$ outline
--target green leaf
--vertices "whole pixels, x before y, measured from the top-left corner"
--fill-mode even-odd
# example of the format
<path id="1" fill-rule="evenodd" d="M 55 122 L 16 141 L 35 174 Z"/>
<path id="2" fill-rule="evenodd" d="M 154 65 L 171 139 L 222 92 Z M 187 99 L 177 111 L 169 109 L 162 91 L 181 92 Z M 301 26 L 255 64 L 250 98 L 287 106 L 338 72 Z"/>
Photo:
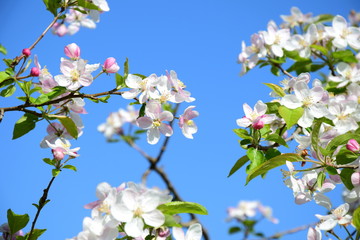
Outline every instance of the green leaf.
<path id="1" fill-rule="evenodd" d="M 314 23 L 327 22 L 331 22 L 333 20 L 334 16 L 330 14 L 322 14 L 320 15 L 319 15 L 317 19 Z"/>
<path id="2" fill-rule="evenodd" d="M 300 57 L 299 52 L 295 50 L 293 51 L 288 51 L 284 50 L 284 52 L 286 56 L 287 57 L 294 60 L 298 62 L 302 62 L 310 60 L 308 58 L 304 58 Z"/>
<path id="3" fill-rule="evenodd" d="M 342 50 L 344 51 L 340 51 L 332 52 L 332 57 L 336 59 L 340 62 L 352 63 L 356 63 L 358 62 L 354 54 L 351 50 Z"/>
<path id="4" fill-rule="evenodd" d="M 64 87 L 57 86 L 53 88 L 51 92 L 43 94 L 40 95 L 34 102 L 34 104 L 42 104 L 47 102 L 59 96 L 67 91 L 68 90 Z"/>
<path id="5" fill-rule="evenodd" d="M 62 170 L 56 169 L 52 169 L 52 175 L 53 177 L 57 177 L 58 175 L 61 171 Z"/>
<path id="6" fill-rule="evenodd" d="M 278 113 L 278 109 L 280 105 L 280 103 L 278 102 L 268 102 L 267 104 L 266 102 L 267 108 L 266 114 L 276 114 Z"/>
<path id="7" fill-rule="evenodd" d="M 12 65 L 14 61 L 13 59 L 3 59 L 3 60 L 8 67 L 12 67 Z"/>
<path id="8" fill-rule="evenodd" d="M 2 45 L 0 43 L 0 53 L 3 53 L 1 54 L 6 55 L 7 53 L 7 52 L 6 48 Z"/>
<path id="9" fill-rule="evenodd" d="M 326 169 L 327 172 L 331 175 L 338 175 L 338 173 L 336 169 L 337 168 L 335 168 L 331 166 L 327 166 Z"/>
<path id="10" fill-rule="evenodd" d="M 116 73 L 115 76 L 116 84 L 116 88 L 119 89 L 126 87 L 125 80 L 120 74 Z"/>
<path id="11" fill-rule="evenodd" d="M 182 227 L 182 225 L 178 223 L 175 219 L 173 215 L 165 214 L 164 213 L 165 219 L 165 223 L 162 225 L 169 227 Z"/>
<path id="12" fill-rule="evenodd" d="M 201 205 L 196 203 L 190 202 L 173 201 L 173 202 L 166 203 L 159 206 L 158 207 L 157 209 L 161 211 L 165 214 L 171 215 L 183 213 L 189 213 L 205 215 L 209 214 L 205 207 Z"/>
<path id="13" fill-rule="evenodd" d="M 16 90 L 16 89 L 15 85 L 11 85 L 1 91 L 0 94 L 0 96 L 4 97 L 8 97 L 12 95 L 13 95 Z"/>
<path id="14" fill-rule="evenodd" d="M 124 79 L 126 79 L 129 73 L 129 69 L 128 58 L 126 58 L 126 61 L 124 63 Z"/>
<path id="15" fill-rule="evenodd" d="M 312 129 L 311 138 L 312 147 L 313 147 L 316 154 L 318 153 L 319 145 L 318 146 L 319 139 L 319 135 L 320 129 L 322 122 L 317 119 L 316 119 Z"/>
<path id="16" fill-rule="evenodd" d="M 54 164 L 53 160 L 52 160 L 48 158 L 44 158 L 43 160 L 45 163 L 53 166 Z"/>
<path id="17" fill-rule="evenodd" d="M 278 96 L 283 97 L 286 95 L 282 87 L 278 85 L 271 83 L 262 83 L 267 86 L 275 92 Z"/>
<path id="18" fill-rule="evenodd" d="M 139 115 L 138 118 L 143 117 L 145 114 L 146 103 L 143 103 L 139 111 Z"/>
<path id="19" fill-rule="evenodd" d="M 38 121 L 38 117 L 34 115 L 29 113 L 25 113 L 15 124 L 13 132 L 13 140 L 18 138 L 24 135 L 34 129 L 37 121 Z"/>
<path id="20" fill-rule="evenodd" d="M 336 163 L 339 164 L 346 164 L 351 163 L 357 159 L 359 155 L 345 148 L 342 148 L 336 156 Z"/>
<path id="21" fill-rule="evenodd" d="M 59 120 L 66 129 L 71 136 L 76 139 L 77 139 L 78 135 L 78 132 L 77 127 L 73 120 L 70 118 L 66 116 L 54 115 L 48 115 L 48 117 L 53 117 Z"/>
<path id="22" fill-rule="evenodd" d="M 69 169 L 75 171 L 77 171 L 77 168 L 75 166 L 71 165 L 66 165 L 61 168 Z"/>
<path id="23" fill-rule="evenodd" d="M 289 129 L 294 125 L 296 124 L 303 114 L 304 110 L 302 107 L 301 107 L 294 109 L 290 109 L 284 106 L 280 106 L 279 109 L 279 113 L 282 118 L 283 118 L 287 125 L 287 129 Z"/>
<path id="24" fill-rule="evenodd" d="M 288 147 L 288 146 L 285 140 L 277 134 L 272 134 L 268 135 L 265 139 L 267 141 L 271 141 L 277 143 L 286 147 Z"/>
<path id="25" fill-rule="evenodd" d="M 8 223 L 10 230 L 10 235 L 12 235 L 14 234 L 25 227 L 29 221 L 29 216 L 28 214 L 20 215 L 16 214 L 10 209 L 8 209 L 7 212 L 7 217 Z"/>
<path id="26" fill-rule="evenodd" d="M 36 240 L 47 230 L 45 229 L 34 229 L 32 234 L 30 238 L 25 238 L 28 240 Z M 25 235 L 28 236 L 28 234 Z"/>
<path id="27" fill-rule="evenodd" d="M 231 227 L 228 232 L 229 234 L 233 234 L 239 232 L 241 232 L 241 228 L 237 226 L 233 226 L 235 227 Z"/>
<path id="28" fill-rule="evenodd" d="M 278 150 L 274 148 L 271 148 L 267 150 L 265 154 L 265 158 L 268 160 L 277 156 L 281 155 L 281 152 Z"/>
<path id="29" fill-rule="evenodd" d="M 271 68 L 271 73 L 276 76 L 280 76 L 280 71 L 277 67 L 273 66 Z"/>
<path id="30" fill-rule="evenodd" d="M 251 170 L 256 168 L 260 165 L 265 161 L 265 157 L 263 152 L 257 149 L 253 148 L 249 148 L 246 153 L 251 162 L 250 165 L 247 166 L 246 173 L 250 172 Z"/>
<path id="31" fill-rule="evenodd" d="M 43 0 L 43 1 L 45 5 L 47 10 L 53 14 L 55 16 L 57 16 L 57 9 L 61 7 L 61 0 Z"/>
<path id="32" fill-rule="evenodd" d="M 326 56 L 328 55 L 328 51 L 325 47 L 318 45 L 310 45 L 310 48 L 314 49 L 320 52 L 324 55 Z"/>
<path id="33" fill-rule="evenodd" d="M 101 11 L 101 9 L 92 3 L 85 0 L 78 0 L 77 3 L 78 1 L 78 6 L 88 9 Z"/>
<path id="34" fill-rule="evenodd" d="M 285 153 L 287 154 L 282 154 L 266 161 L 262 164 L 248 172 L 248 175 L 246 179 L 246 185 L 253 179 L 258 176 L 266 173 L 270 170 L 283 165 L 287 162 L 286 161 L 294 162 L 298 161 L 302 161 L 303 159 L 300 155 L 293 153 Z"/>
<path id="35" fill-rule="evenodd" d="M 239 158 L 230 171 L 227 177 L 229 177 L 233 174 L 244 165 L 249 161 L 249 159 L 247 155 L 244 156 L 240 158 Z"/>
<path id="36" fill-rule="evenodd" d="M 359 142 L 360 142 L 360 137 L 359 133 L 355 133 L 350 132 L 343 134 L 336 137 L 331 140 L 328 144 L 326 148 L 326 150 L 330 151 L 334 151 L 338 146 L 346 144 L 350 139 L 354 139 Z"/>
<path id="37" fill-rule="evenodd" d="M 345 168 L 341 170 L 340 176 L 342 181 L 346 187 L 347 189 L 352 190 L 354 187 L 351 180 L 351 176 L 355 171 L 353 169 L 347 168 Z"/>
<path id="38" fill-rule="evenodd" d="M 147 76 L 140 74 L 132 74 L 139 77 L 142 79 L 148 78 L 147 77 Z"/>
<path id="39" fill-rule="evenodd" d="M 360 229 L 360 207 L 359 207 L 354 211 L 352 221 L 353 224 L 356 228 L 359 233 Z"/>
<path id="40" fill-rule="evenodd" d="M 10 77 L 9 74 L 4 71 L 1 71 L 0 74 L 0 83 L 9 78 Z"/>
<path id="41" fill-rule="evenodd" d="M 317 177 L 317 185 L 320 189 L 321 188 L 325 180 L 326 176 L 327 175 L 323 172 L 320 172 Z"/>
<path id="42" fill-rule="evenodd" d="M 246 129 L 233 129 L 234 133 L 238 136 L 244 139 L 247 139 L 252 140 L 252 137 L 251 137 Z"/>

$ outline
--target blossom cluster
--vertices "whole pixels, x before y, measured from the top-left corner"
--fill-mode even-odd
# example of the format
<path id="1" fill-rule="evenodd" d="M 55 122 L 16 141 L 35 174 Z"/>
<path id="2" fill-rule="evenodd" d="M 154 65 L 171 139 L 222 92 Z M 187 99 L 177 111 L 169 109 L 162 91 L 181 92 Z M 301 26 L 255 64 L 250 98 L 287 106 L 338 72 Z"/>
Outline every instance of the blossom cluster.
<path id="1" fill-rule="evenodd" d="M 80 27 L 83 27 L 92 29 L 96 28 L 96 23 L 100 22 L 100 13 L 111 11 L 106 0 L 90 0 L 92 1 L 85 1 L 92 4 L 94 4 L 99 10 L 89 9 L 79 6 L 71 6 L 67 8 L 67 12 L 64 19 L 55 23 L 52 27 L 52 32 L 57 35 L 61 37 L 67 34 L 72 35 L 76 33 L 80 30 Z"/>
<path id="2" fill-rule="evenodd" d="M 117 187 L 113 187 L 104 181 L 97 186 L 96 191 L 97 200 L 86 205 L 84 207 L 91 210 L 91 217 L 86 217 L 83 221 L 83 231 L 71 240 L 81 239 L 83 240 L 87 239 L 112 240 L 120 236 L 123 237 L 128 236 L 138 240 L 143 240 L 148 236 L 152 236 L 158 240 L 164 240 L 171 235 L 170 229 L 166 225 L 165 221 L 166 217 L 161 211 L 157 209 L 160 205 L 171 202 L 172 196 L 165 192 L 158 189 L 149 189 L 142 185 L 129 182 L 126 184 L 124 183 Z M 202 229 L 200 224 L 192 224 L 185 236 L 182 229 L 178 227 L 173 227 L 172 233 L 176 240 L 200 240 L 202 235 Z"/>
<path id="3" fill-rule="evenodd" d="M 259 100 L 252 109 L 247 103 L 243 105 L 245 116 L 236 120 L 237 125 L 248 130 L 240 129 L 234 131 L 243 139 L 240 145 L 248 151 L 243 160 L 250 159 L 246 172 L 250 175 L 259 175 L 267 172 L 261 168 L 273 168 L 280 165 L 270 165 L 275 159 L 287 165 L 288 170 L 284 171 L 285 183 L 293 192 L 295 203 L 302 204 L 312 201 L 326 208 L 332 214 L 324 216 L 317 214 L 316 217 L 320 220 L 316 227 L 309 229 L 308 239 L 321 239 L 321 231 L 330 231 L 338 224 L 344 226 L 351 224 L 350 206 L 360 199 L 359 133 L 360 111 L 360 54 L 360 30 L 356 13 L 352 12 L 350 16 L 351 26 L 345 18 L 339 15 L 324 20 L 324 16 L 313 17 L 309 14 L 303 14 L 298 8 L 292 7 L 290 16 L 281 16 L 284 22 L 278 27 L 274 21 L 269 22 L 267 31 L 261 31 L 251 37 L 251 46 L 242 45 L 242 51 L 239 55 L 239 61 L 242 65 L 242 74 L 258 65 L 265 66 L 270 64 L 275 75 L 277 70 L 285 74 L 286 78 L 279 84 L 265 84 L 273 90 L 270 94 L 274 99 L 266 104 Z M 334 209 L 331 200 L 325 194 L 333 190 L 339 184 L 346 187 L 343 193 L 344 204 Z M 288 146 L 287 142 L 294 140 L 297 144 L 296 154 L 280 154 L 279 146 Z M 327 65 L 330 73 L 322 74 L 322 80 L 316 79 L 311 80 L 310 72 L 316 72 Z M 301 162 L 302 169 L 307 162 L 313 164 L 309 167 L 298 171 L 292 162 Z M 284 71 L 288 59 L 296 62 Z M 298 76 L 290 75 L 294 71 Z M 330 25 L 323 23 L 330 20 Z M 248 181 L 254 177 L 248 176 Z M 250 215 L 254 213 L 247 210 Z M 262 145 L 263 141 L 267 146 Z"/>
<path id="4" fill-rule="evenodd" d="M 160 138 L 160 133 L 168 137 L 173 134 L 173 129 L 170 123 L 175 119 L 173 112 L 169 104 L 179 104 L 183 102 L 193 102 L 195 99 L 191 97 L 191 93 L 186 90 L 183 82 L 179 80 L 175 71 L 171 70 L 170 73 L 160 76 L 153 74 L 147 77 L 133 74 L 129 74 L 125 81 L 126 86 L 130 90 L 126 90 L 122 93 L 122 97 L 126 99 L 136 99 L 138 104 L 141 104 L 144 109 L 142 116 L 140 113 L 141 111 L 134 110 L 133 105 L 126 110 L 120 109 L 118 113 L 111 113 L 106 122 L 97 127 L 99 131 L 104 133 L 107 139 L 111 139 L 115 135 L 124 135 L 122 128 L 124 123 L 130 123 L 143 129 L 147 130 L 147 142 L 151 144 L 156 144 Z M 194 110 L 195 106 L 188 106 L 178 118 L 179 122 L 178 124 L 184 136 L 191 139 L 198 129 L 193 119 L 200 114 Z"/>
<path id="5" fill-rule="evenodd" d="M 53 104 L 55 113 L 51 115 L 61 122 L 49 122 L 47 129 L 47 134 L 39 145 L 43 148 L 51 148 L 55 159 L 62 160 L 67 154 L 71 157 L 75 157 L 79 156 L 78 151 L 81 148 L 75 148 L 71 149 L 71 145 L 69 141 L 82 135 L 83 124 L 79 114 L 86 114 L 85 105 L 85 101 L 78 95 L 77 91 L 84 87 L 90 86 L 96 77 L 91 74 L 100 67 L 100 64 L 87 64 L 87 60 L 82 59 L 80 54 L 81 52 L 80 47 L 73 42 L 64 48 L 64 53 L 69 58 L 61 58 L 60 69 L 62 74 L 54 76 L 48 71 L 46 67 L 42 68 L 38 60 L 37 56 L 35 56 L 35 67 L 31 70 L 38 73 L 33 77 L 38 77 L 39 81 L 36 85 L 38 87 L 41 94 L 38 99 L 53 100 L 60 99 L 57 103 Z M 114 73 L 118 71 L 119 67 L 114 58 L 110 57 L 103 64 L 101 73 Z M 74 123 L 69 126 L 63 124 L 70 122 Z M 51 99 L 48 97 L 54 97 Z"/>
<path id="6" fill-rule="evenodd" d="M 238 203 L 237 207 L 229 207 L 227 211 L 228 213 L 228 220 L 235 219 L 240 221 L 244 221 L 250 218 L 252 218 L 256 216 L 257 212 L 258 212 L 264 217 L 270 221 L 275 224 L 279 223 L 278 219 L 273 217 L 272 215 L 272 211 L 271 207 L 267 206 L 264 206 L 261 202 L 257 201 L 245 201 L 243 200 Z"/>
<path id="7" fill-rule="evenodd" d="M 292 15 L 288 16 L 281 16 L 284 22 L 279 27 L 274 21 L 270 21 L 267 27 L 267 31 L 261 31 L 251 36 L 251 45 L 247 47 L 244 41 L 242 43 L 242 52 L 238 55 L 238 60 L 242 65 L 241 74 L 245 74 L 248 70 L 255 68 L 254 67 L 263 62 L 259 60 L 267 58 L 281 58 L 287 54 L 283 51 L 296 51 L 301 58 L 307 59 L 311 57 L 318 57 L 319 53 L 314 45 L 326 47 L 330 41 L 334 49 L 343 50 L 349 47 L 358 50 L 360 49 L 360 27 L 350 26 L 345 18 L 339 15 L 335 16 L 332 21 L 332 26 L 327 26 L 322 23 L 323 20 L 318 16 L 313 18 L 311 14 L 303 14 L 298 8 L 294 7 L 291 10 Z M 303 34 L 298 33 L 295 27 L 302 27 L 307 25 L 306 31 L 302 28 Z M 352 16 L 351 23 L 357 23 Z"/>

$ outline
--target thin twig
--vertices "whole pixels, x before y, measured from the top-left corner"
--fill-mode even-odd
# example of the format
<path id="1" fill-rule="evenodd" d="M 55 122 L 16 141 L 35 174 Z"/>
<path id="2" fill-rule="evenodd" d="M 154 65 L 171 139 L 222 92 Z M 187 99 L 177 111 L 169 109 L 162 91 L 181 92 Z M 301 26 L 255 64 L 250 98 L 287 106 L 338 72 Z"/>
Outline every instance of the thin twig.
<path id="1" fill-rule="evenodd" d="M 259 239 L 257 240 L 266 240 L 279 239 L 285 235 L 296 233 L 300 231 L 302 231 L 309 228 L 310 227 L 315 225 L 318 223 L 311 223 L 313 224 L 309 224 L 297 227 L 292 229 L 277 233 L 269 237 L 267 237 Z"/>
<path id="2" fill-rule="evenodd" d="M 283 69 L 281 65 L 276 63 L 272 63 L 273 65 L 274 66 L 278 68 L 280 71 L 281 69 L 281 72 L 290 78 L 294 78 L 294 76 L 293 76 L 288 72 L 284 69 Z"/>
<path id="3" fill-rule="evenodd" d="M 36 214 L 34 220 L 33 220 L 31 229 L 29 233 L 28 239 L 31 239 L 31 235 L 32 235 L 38 218 L 42 209 L 45 205 L 47 203 L 48 199 L 47 200 L 48 193 L 52 184 L 55 179 L 55 177 L 52 177 L 46 189 L 43 190 L 43 194 L 39 201 Z"/>

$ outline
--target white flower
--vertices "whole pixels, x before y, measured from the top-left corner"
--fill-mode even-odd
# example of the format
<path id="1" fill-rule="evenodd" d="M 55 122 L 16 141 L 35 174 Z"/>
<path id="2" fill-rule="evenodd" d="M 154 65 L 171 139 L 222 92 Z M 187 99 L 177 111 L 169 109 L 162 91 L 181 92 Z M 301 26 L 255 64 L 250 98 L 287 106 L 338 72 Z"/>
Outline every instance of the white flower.
<path id="1" fill-rule="evenodd" d="M 342 225 L 347 225 L 351 223 L 351 221 L 352 217 L 346 213 L 349 211 L 349 205 L 350 204 L 346 203 L 339 206 L 339 207 L 334 210 L 332 210 L 332 214 L 324 216 L 322 215 L 316 214 L 315 216 L 321 220 L 318 226 L 320 230 L 328 231 L 334 228 L 337 224 Z"/>
<path id="2" fill-rule="evenodd" d="M 55 81 L 61 86 L 65 87 L 71 91 L 75 91 L 82 86 L 89 86 L 93 81 L 93 77 L 91 73 L 99 68 L 99 64 L 95 64 L 89 65 L 85 60 L 81 59 L 74 61 L 69 60 L 62 58 L 61 61 L 60 69 L 63 75 L 59 75 L 55 76 Z"/>
<path id="3" fill-rule="evenodd" d="M 145 103 L 150 97 L 155 98 L 156 98 L 155 86 L 159 83 L 159 78 L 154 74 L 152 74 L 148 77 L 144 79 L 138 76 L 131 74 L 130 73 L 125 81 L 125 82 L 128 87 L 131 88 L 129 91 L 126 91 L 122 94 L 123 98 L 128 99 L 132 99 L 136 97 L 140 94 L 139 98 L 139 102 L 141 103 Z"/>
<path id="4" fill-rule="evenodd" d="M 162 226 L 165 221 L 165 217 L 162 212 L 156 209 L 161 204 L 161 199 L 160 194 L 152 190 L 148 190 L 142 193 L 137 191 L 132 188 L 128 188 L 118 193 L 116 204 L 112 206 L 112 214 L 114 218 L 121 222 L 125 222 L 125 230 L 126 234 L 132 237 L 138 237 L 142 235 L 144 227 L 144 221 L 148 226 L 158 227 Z"/>
<path id="5" fill-rule="evenodd" d="M 172 135 L 173 131 L 172 127 L 168 124 L 167 124 L 162 121 L 173 121 L 173 114 L 168 111 L 162 111 L 161 104 L 155 101 L 150 101 L 152 102 L 147 103 L 145 110 L 145 116 L 138 118 L 137 122 L 139 127 L 144 129 L 148 129 L 147 134 L 147 141 L 151 144 L 155 144 L 159 141 L 160 137 L 160 133 L 161 133 L 168 137 Z"/>
<path id="6" fill-rule="evenodd" d="M 360 39 L 359 41 L 360 33 L 360 29 L 357 27 L 348 27 L 347 21 L 346 21 L 344 17 L 343 17 L 339 15 L 335 16 L 332 22 L 332 27 L 325 27 L 325 29 L 329 36 L 333 38 L 332 42 L 335 47 L 341 49 L 345 49 L 348 45 L 353 48 L 358 50 L 359 48 L 360 50 Z"/>
<path id="7" fill-rule="evenodd" d="M 266 44 L 270 46 L 270 49 L 273 54 L 278 57 L 282 57 L 284 53 L 283 52 L 282 48 L 283 48 L 286 42 L 290 37 L 290 30 L 288 29 L 278 29 L 277 25 L 272 21 L 271 20 L 268 24 L 268 31 L 262 31 L 261 33 L 263 37 Z"/>
<path id="8" fill-rule="evenodd" d="M 200 224 L 198 223 L 197 223 L 190 225 L 190 226 L 188 230 L 185 235 L 183 230 L 181 229 L 183 228 L 173 227 L 173 235 L 176 240 L 201 240 L 202 234 L 202 228 Z"/>

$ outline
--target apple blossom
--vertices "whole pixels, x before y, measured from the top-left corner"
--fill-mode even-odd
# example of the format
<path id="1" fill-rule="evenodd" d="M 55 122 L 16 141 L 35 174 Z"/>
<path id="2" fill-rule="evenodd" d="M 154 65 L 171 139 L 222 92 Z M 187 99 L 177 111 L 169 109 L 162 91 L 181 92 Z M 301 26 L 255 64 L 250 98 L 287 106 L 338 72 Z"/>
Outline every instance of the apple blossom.
<path id="1" fill-rule="evenodd" d="M 50 143 L 49 141 L 45 140 L 48 145 L 51 149 L 57 149 L 57 151 L 62 150 L 64 154 L 68 155 L 72 157 L 77 157 L 81 155 L 77 154 L 77 153 L 80 149 L 80 147 L 74 148 L 75 149 L 70 149 L 71 145 L 69 141 L 67 139 L 63 138 L 59 138 L 55 140 L 54 144 Z"/>
<path id="2" fill-rule="evenodd" d="M 341 205 L 337 208 L 331 211 L 331 214 L 323 216 L 323 215 L 316 214 L 315 216 L 321 220 L 319 224 L 318 223 L 318 228 L 321 230 L 328 231 L 333 229 L 337 224 L 346 226 L 347 225 L 351 223 L 352 218 L 351 216 L 347 214 L 349 209 L 349 205 L 350 204 L 346 203 Z"/>
<path id="3" fill-rule="evenodd" d="M 256 214 L 256 210 L 258 207 L 260 203 L 257 201 L 241 201 L 237 204 L 239 205 L 235 208 L 233 207 L 228 208 L 228 214 L 230 218 L 234 218 L 237 219 L 244 220 L 249 217 L 254 217 Z"/>
<path id="4" fill-rule="evenodd" d="M 128 99 L 132 99 L 136 97 L 140 94 L 139 98 L 139 102 L 141 103 L 145 103 L 149 98 L 155 96 L 156 98 L 155 87 L 159 81 L 158 77 L 154 74 L 152 74 L 144 79 L 142 79 L 138 76 L 131 74 L 129 74 L 126 79 L 125 82 L 128 87 L 131 88 L 129 91 L 125 91 L 122 95 L 123 98 Z"/>
<path id="5" fill-rule="evenodd" d="M 356 83 L 360 81 L 360 68 L 359 70 L 357 66 L 352 67 L 348 64 L 343 62 L 340 62 L 336 67 L 336 69 L 340 76 L 329 76 L 329 80 L 335 82 L 339 83 L 337 87 L 339 88 L 342 87 L 346 86 L 349 83 Z"/>
<path id="6" fill-rule="evenodd" d="M 69 25 L 67 28 L 67 33 L 70 35 L 72 35 L 79 31 L 80 27 L 80 26 L 92 29 L 94 29 L 96 26 L 95 22 L 92 19 L 88 18 L 88 15 L 80 12 L 74 9 L 70 9 L 66 16 L 65 21 L 70 24 Z M 84 10 L 85 9 L 79 8 L 80 9 Z"/>
<path id="7" fill-rule="evenodd" d="M 267 31 L 263 31 L 259 33 L 263 36 L 266 45 L 268 45 L 271 51 L 271 52 L 274 56 L 281 57 L 284 55 L 283 49 L 282 49 L 290 37 L 290 30 L 286 28 L 284 29 L 278 29 L 278 27 L 275 22 L 271 21 L 268 24 L 268 26 Z"/>
<path id="8" fill-rule="evenodd" d="M 63 75 L 59 75 L 55 76 L 55 81 L 61 86 L 65 86 L 69 91 L 74 91 L 83 86 L 89 86 L 93 81 L 93 76 L 90 74 L 94 71 L 99 67 L 99 64 L 95 64 L 89 65 L 85 60 L 81 59 L 76 61 L 72 61 L 62 58 L 61 61 L 60 69 Z"/>
<path id="9" fill-rule="evenodd" d="M 68 31 L 67 26 L 66 28 L 65 24 L 61 24 L 56 22 L 52 27 L 52 33 L 58 35 L 60 37 L 64 36 Z"/>
<path id="10" fill-rule="evenodd" d="M 358 142 L 354 139 L 350 139 L 346 145 L 346 148 L 351 151 L 353 152 L 357 152 L 357 154 L 360 150 L 360 146 Z"/>
<path id="11" fill-rule="evenodd" d="M 307 234 L 307 240 L 321 240 L 322 238 L 322 234 L 319 228 L 316 226 L 315 228 L 311 227 L 310 226 Z"/>
<path id="12" fill-rule="evenodd" d="M 243 109 L 245 113 L 245 117 L 236 120 L 237 125 L 241 127 L 249 127 L 251 126 L 256 129 L 260 129 L 265 125 L 263 124 L 268 124 L 275 120 L 275 116 L 272 114 L 265 114 L 267 110 L 267 105 L 265 104 L 260 100 L 255 104 L 254 111 L 248 104 L 244 103 L 243 105 Z"/>
<path id="13" fill-rule="evenodd" d="M 118 72 L 120 68 L 117 63 L 115 58 L 111 57 L 110 57 L 106 59 L 103 65 L 103 71 L 107 73 L 114 73 Z"/>
<path id="14" fill-rule="evenodd" d="M 291 15 L 282 15 L 280 16 L 283 20 L 286 23 L 282 24 L 286 27 L 290 27 L 293 28 L 296 26 L 302 25 L 303 24 L 310 23 L 314 20 L 312 17 L 312 13 L 303 14 L 300 9 L 296 7 L 292 7 L 290 11 L 291 11 Z"/>
<path id="15" fill-rule="evenodd" d="M 175 239 L 176 240 L 201 240 L 202 234 L 202 228 L 200 224 L 198 223 L 197 223 L 190 225 L 190 226 L 185 234 L 182 228 L 174 227 L 173 228 L 173 235 Z"/>
<path id="16" fill-rule="evenodd" d="M 148 129 L 147 134 L 147 141 L 151 144 L 155 144 L 159 141 L 160 137 L 160 133 L 161 133 L 168 137 L 173 134 L 173 128 L 168 124 L 162 122 L 165 121 L 169 121 L 169 122 L 173 120 L 173 114 L 168 111 L 162 111 L 161 104 L 155 101 L 150 101 L 152 102 L 147 103 L 145 110 L 145 116 L 137 119 L 138 126 L 144 129 Z"/>
<path id="17" fill-rule="evenodd" d="M 0 237 L 1 240 L 16 240 L 17 238 L 17 236 L 24 236 L 24 234 L 22 230 L 17 231 L 17 232 L 12 235 L 10 235 L 10 228 L 8 224 L 9 223 L 5 223 L 0 226 L 0 233 L 2 233 L 2 235 Z"/>
<path id="18" fill-rule="evenodd" d="M 188 106 L 190 107 L 186 108 L 183 115 L 180 115 L 179 120 L 179 126 L 181 129 L 184 136 L 190 139 L 194 139 L 192 135 L 196 133 L 198 129 L 196 125 L 192 119 L 199 116 L 199 112 L 195 111 L 192 110 L 196 107 L 194 106 Z"/>
<path id="19" fill-rule="evenodd" d="M 76 43 L 72 43 L 68 45 L 64 48 L 65 55 L 71 59 L 72 60 L 78 60 L 80 57 L 80 48 Z"/>
<path id="20" fill-rule="evenodd" d="M 348 24 L 344 17 L 338 15 L 333 18 L 332 23 L 332 27 L 325 27 L 325 29 L 328 35 L 333 38 L 332 43 L 335 47 L 341 49 L 345 49 L 348 45 L 353 48 L 358 50 L 359 48 L 360 50 L 360 39 L 359 41 L 360 33 L 360 29 L 357 27 L 348 27 Z"/>

